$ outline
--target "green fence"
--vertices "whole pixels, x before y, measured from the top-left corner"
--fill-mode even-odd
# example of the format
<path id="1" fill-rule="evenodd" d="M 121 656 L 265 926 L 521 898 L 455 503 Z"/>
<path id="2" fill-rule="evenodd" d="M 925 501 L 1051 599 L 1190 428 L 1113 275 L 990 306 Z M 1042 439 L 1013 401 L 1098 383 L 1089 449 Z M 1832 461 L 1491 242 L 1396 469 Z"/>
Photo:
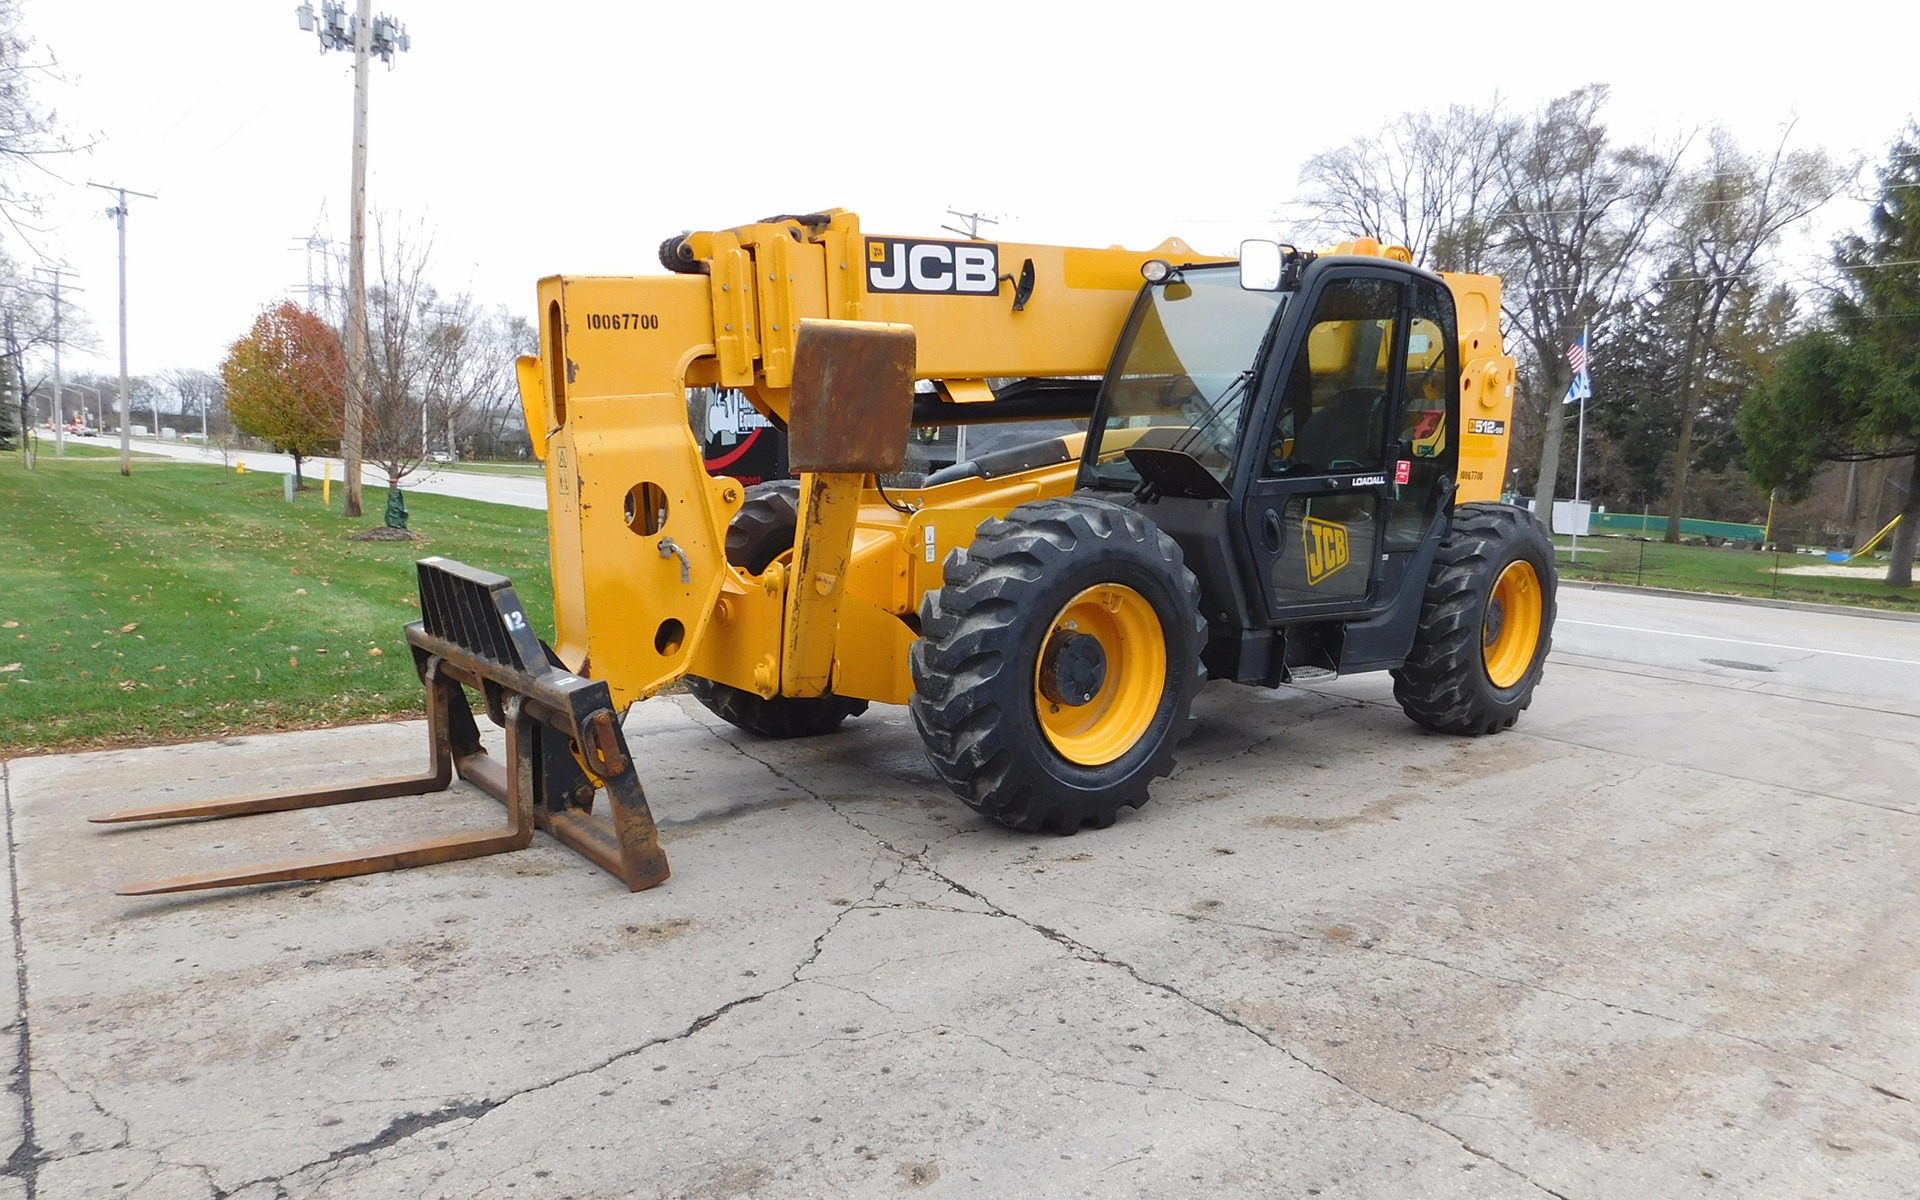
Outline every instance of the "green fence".
<path id="1" fill-rule="evenodd" d="M 1664 537 L 1668 517 L 1638 514 L 1605 513 L 1591 515 L 1589 531 L 1619 534 Z M 1760 542 L 1765 536 L 1765 526 L 1684 518 L 1680 521 L 1682 537 L 1715 538 L 1736 541 Z"/>

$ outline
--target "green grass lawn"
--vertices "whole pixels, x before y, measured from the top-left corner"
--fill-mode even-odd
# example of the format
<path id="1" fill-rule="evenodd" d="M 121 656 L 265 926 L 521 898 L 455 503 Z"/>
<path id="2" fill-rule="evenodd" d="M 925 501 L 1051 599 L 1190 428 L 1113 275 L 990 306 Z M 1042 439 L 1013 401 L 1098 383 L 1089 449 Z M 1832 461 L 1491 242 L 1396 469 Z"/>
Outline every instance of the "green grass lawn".
<path id="1" fill-rule="evenodd" d="M 1666 543 L 1619 537 L 1581 538 L 1578 563 L 1571 561 L 1567 537 L 1556 537 L 1561 577 L 1642 586 L 1920 612 L 1920 589 L 1891 589 L 1884 584 L 1886 564 L 1881 561 L 1872 575 L 1845 578 L 1792 574 L 1793 569 L 1827 566 L 1825 555 L 1787 554 Z"/>
<path id="2" fill-rule="evenodd" d="M 211 466 L 146 458 L 123 479 L 115 452 L 104 456 L 40 457 L 37 470 L 26 472 L 16 455 L 0 462 L 0 503 L 8 536 L 0 561 L 0 755 L 214 737 L 243 732 L 320 726 L 418 714 L 424 700 L 401 629 L 418 615 L 413 560 L 440 554 L 509 575 L 543 633 L 552 620 L 543 512 L 422 494 L 408 494 L 412 528 L 424 541 L 355 542 L 351 534 L 380 524 L 382 493 L 368 492 L 366 517 L 350 522 L 340 515 L 341 489 L 334 489 L 332 511 L 322 508 L 317 487 L 286 504 L 280 474 L 236 474 Z"/>
<path id="3" fill-rule="evenodd" d="M 413 560 L 434 553 L 511 576 L 538 630 L 550 630 L 551 598 L 543 512 L 415 493 L 407 497 L 419 542 L 355 542 L 350 535 L 379 524 L 384 501 L 377 489 L 367 495 L 368 516 L 354 522 L 322 507 L 317 486 L 287 505 L 279 473 L 237 474 L 212 466 L 142 458 L 129 479 L 119 476 L 117 448 L 70 445 L 67 459 L 44 453 L 30 473 L 16 454 L 0 459 L 0 506 L 8 537 L 0 557 L 0 755 L 220 737 L 235 733 L 322 726 L 419 714 L 423 698 L 401 630 L 418 612 Z M 1877 580 L 1779 575 L 1774 569 L 1822 564 L 1824 558 L 1603 538 L 1582 539 L 1579 563 L 1571 563 L 1562 537 L 1561 570 L 1565 578 L 1920 611 L 1920 594 L 1895 592 Z"/>
<path id="4" fill-rule="evenodd" d="M 85 438 L 71 436 L 66 439 L 65 458 L 119 458 L 120 451 L 117 439 Z M 42 434 L 36 444 L 37 461 L 58 461 L 55 444 L 51 436 Z M 157 457 L 135 447 L 129 452 L 133 458 L 150 458 Z M 17 465 L 18 455 L 17 450 L 13 455 Z"/>

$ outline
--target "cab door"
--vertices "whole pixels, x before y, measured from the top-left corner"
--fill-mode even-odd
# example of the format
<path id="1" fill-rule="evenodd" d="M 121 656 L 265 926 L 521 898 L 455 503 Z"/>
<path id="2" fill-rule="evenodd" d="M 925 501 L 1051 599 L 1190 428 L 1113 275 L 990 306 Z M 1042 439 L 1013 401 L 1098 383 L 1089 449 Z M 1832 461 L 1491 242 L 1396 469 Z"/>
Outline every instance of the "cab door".
<path id="1" fill-rule="evenodd" d="M 1387 524 L 1392 512 L 1394 456 L 1404 400 L 1408 275 L 1379 267 L 1335 265 L 1322 270 L 1308 286 L 1304 320 L 1293 323 L 1277 397 L 1249 448 L 1258 456 L 1243 513 L 1246 536 L 1270 620 L 1336 616 L 1368 610 L 1379 597 Z"/>

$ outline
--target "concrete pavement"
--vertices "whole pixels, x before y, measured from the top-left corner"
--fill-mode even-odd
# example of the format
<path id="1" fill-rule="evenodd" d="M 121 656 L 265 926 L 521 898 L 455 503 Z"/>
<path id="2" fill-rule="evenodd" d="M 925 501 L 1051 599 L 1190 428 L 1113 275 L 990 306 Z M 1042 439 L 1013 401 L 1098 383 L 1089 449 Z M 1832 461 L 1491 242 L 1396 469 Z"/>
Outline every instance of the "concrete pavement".
<path id="1" fill-rule="evenodd" d="M 520 475 L 461 470 L 458 465 L 442 466 L 426 465 L 403 482 L 403 491 L 447 495 L 526 508 L 546 509 L 545 477 L 537 474 Z M 133 450 L 176 460 L 231 467 L 243 461 L 250 470 L 273 474 L 289 474 L 293 469 L 292 456 L 271 452 L 222 452 L 216 448 L 175 441 L 134 438 Z M 319 480 L 323 467 L 330 466 L 336 486 L 344 477 L 344 463 L 336 458 L 317 457 L 302 460 L 302 473 L 310 480 Z M 388 483 L 385 474 L 377 468 L 362 467 L 363 489 L 377 489 L 383 496 Z M 81 444 L 117 446 L 117 439 L 84 439 Z"/>
<path id="2" fill-rule="evenodd" d="M 0 1197 L 226 1197 L 1347 1196 L 1909 1196 L 1920 1173 L 1920 947 L 1916 943 L 1920 625 L 1566 589 L 1548 678 L 1518 730 L 1479 741 L 1425 735 L 1402 718 L 1381 675 L 1273 692 L 1214 685 L 1177 774 L 1111 829 L 1064 839 L 1013 834 L 976 819 L 933 778 L 904 710 L 876 708 L 830 739 L 779 743 L 741 735 L 683 696 L 636 706 L 627 727 L 676 872 L 665 887 L 635 896 L 543 837 L 523 853 L 365 879 L 158 901 L 114 898 L 114 881 L 498 822 L 499 807 L 470 793 L 162 830 L 102 832 L 82 819 L 105 808 L 410 769 L 423 753 L 413 723 L 5 763 L 16 922 L 15 1142 Z"/>

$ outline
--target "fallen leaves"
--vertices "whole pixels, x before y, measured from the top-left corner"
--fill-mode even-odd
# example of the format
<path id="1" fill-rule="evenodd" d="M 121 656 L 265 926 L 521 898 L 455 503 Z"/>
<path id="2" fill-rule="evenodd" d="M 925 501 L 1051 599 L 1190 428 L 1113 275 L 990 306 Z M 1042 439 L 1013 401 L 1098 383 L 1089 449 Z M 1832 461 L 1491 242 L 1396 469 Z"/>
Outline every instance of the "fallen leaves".
<path id="1" fill-rule="evenodd" d="M 0 673 L 9 673 L 16 672 L 22 669 L 24 663 L 18 662 L 0 666 Z"/>

